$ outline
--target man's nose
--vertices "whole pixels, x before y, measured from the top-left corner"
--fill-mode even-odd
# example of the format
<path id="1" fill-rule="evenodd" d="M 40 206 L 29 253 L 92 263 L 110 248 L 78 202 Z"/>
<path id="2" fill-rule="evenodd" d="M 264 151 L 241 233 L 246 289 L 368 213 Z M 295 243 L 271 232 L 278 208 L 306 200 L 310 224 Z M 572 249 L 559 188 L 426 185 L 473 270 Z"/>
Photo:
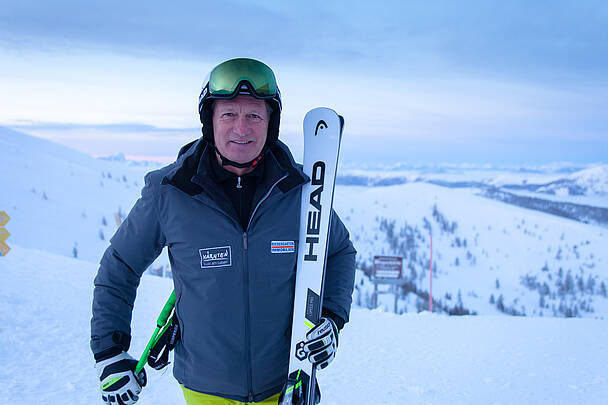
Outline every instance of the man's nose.
<path id="1" fill-rule="evenodd" d="M 244 115 L 239 115 L 236 120 L 234 128 L 235 132 L 240 135 L 247 135 L 249 127 L 247 121 L 247 117 Z"/>

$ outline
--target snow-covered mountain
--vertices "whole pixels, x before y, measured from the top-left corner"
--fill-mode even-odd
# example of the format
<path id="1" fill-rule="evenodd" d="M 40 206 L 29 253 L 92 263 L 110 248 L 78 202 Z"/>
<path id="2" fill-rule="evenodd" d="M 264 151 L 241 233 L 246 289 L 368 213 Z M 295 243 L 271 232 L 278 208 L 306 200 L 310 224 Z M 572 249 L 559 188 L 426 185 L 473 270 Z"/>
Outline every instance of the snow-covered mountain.
<path id="1" fill-rule="evenodd" d="M 432 403 L 437 404 L 600 404 L 606 399 L 608 322 L 608 301 L 605 290 L 608 279 L 608 228 L 516 204 L 485 194 L 478 183 L 524 197 L 524 191 L 506 190 L 506 184 L 546 184 L 564 177 L 602 193 L 604 169 L 569 170 L 563 166 L 552 174 L 529 171 L 449 171 L 429 173 L 426 169 L 408 172 L 406 182 L 393 181 L 395 172 L 363 172 L 356 175 L 389 179 L 385 184 L 337 185 L 334 206 L 348 227 L 359 254 L 356 287 L 350 321 L 341 334 L 340 348 L 333 364 L 318 375 L 325 405 L 358 404 Z M 98 383 L 89 346 L 89 326 L 92 291 L 98 261 L 116 227 L 114 215 L 124 216 L 138 197 L 147 167 L 134 166 L 120 156 L 107 160 L 92 158 L 62 146 L 0 127 L 0 210 L 9 213 L 10 251 L 0 262 L 0 404 L 25 403 L 99 403 Z M 140 355 L 154 327 L 158 312 L 172 288 L 171 279 L 143 275 L 133 313 L 131 355 Z M 404 258 L 406 285 L 399 290 L 398 311 L 408 314 L 392 315 L 393 294 L 380 295 L 378 309 L 369 310 L 373 285 L 368 275 L 373 256 L 377 254 L 398 255 Z M 181 403 L 182 394 L 169 369 L 162 372 L 149 371 L 148 383 L 138 404 Z M 433 236 L 433 293 L 436 315 L 425 311 L 428 300 L 430 232 Z M 475 313 L 480 316 L 447 317 L 446 313 L 460 314 Z M 557 319 L 568 315 L 588 319 Z M 556 203 L 565 203 L 556 192 Z"/>
<path id="2" fill-rule="evenodd" d="M 399 311 L 416 311 L 428 309 L 430 237 L 432 231 L 434 246 L 434 307 L 441 311 L 457 314 L 468 313 L 490 314 L 498 312 L 516 315 L 605 317 L 608 313 L 608 165 L 597 164 L 586 167 L 560 164 L 542 167 L 517 167 L 505 169 L 464 165 L 410 166 L 402 165 L 381 171 L 349 169 L 342 172 L 336 194 L 336 207 L 353 235 L 358 251 L 359 267 L 370 274 L 373 255 L 394 255 L 403 257 L 407 284 L 397 291 L 403 296 L 397 304 Z M 360 275 L 355 298 L 360 304 L 370 306 L 373 287 L 368 277 Z M 388 310 L 394 307 L 392 294 L 380 295 L 380 302 Z"/>
<path id="3" fill-rule="evenodd" d="M 579 204 L 592 209 L 598 207 L 608 208 L 608 165 L 598 163 L 584 166 L 580 165 L 565 166 L 565 164 L 534 167 L 513 167 L 506 169 L 465 165 L 452 165 L 418 166 L 414 167 L 404 166 L 393 167 L 389 170 L 372 170 L 350 169 L 342 171 L 338 179 L 338 184 L 372 186 L 385 186 L 418 182 L 427 182 L 453 188 L 475 188 L 482 190 L 504 191 L 556 202 Z"/>
<path id="4" fill-rule="evenodd" d="M 579 171 L 569 176 L 569 179 L 585 190 L 585 194 L 596 194 L 608 196 L 608 165 L 599 165 L 597 166 Z"/>
<path id="5" fill-rule="evenodd" d="M 160 163 L 154 161 L 142 160 L 136 161 L 127 159 L 124 153 L 116 153 L 118 154 L 107 156 L 101 156 L 98 158 L 107 161 L 118 162 L 126 164 L 130 166 L 141 167 L 145 167 L 149 169 L 147 170 L 152 170 L 156 168 L 161 167 Z"/>
<path id="6" fill-rule="evenodd" d="M 426 183 L 417 182 L 398 186 L 378 187 L 344 186 L 336 192 L 335 205 L 349 229 L 358 252 L 359 268 L 370 272 L 373 255 L 396 255 L 404 258 L 405 274 L 409 282 L 402 292 L 408 295 L 399 304 L 401 311 L 417 311 L 428 308 L 430 239 L 431 231 L 433 236 L 433 259 L 434 267 L 433 290 L 436 309 L 459 314 L 459 308 L 480 314 L 506 313 L 515 315 L 608 317 L 607 289 L 608 285 L 608 229 L 486 198 L 472 188 L 453 189 Z M 367 277 L 360 277 L 355 300 L 366 307 L 370 305 L 371 285 Z M 384 296 L 386 309 L 393 309 L 392 297 Z"/>
<path id="7" fill-rule="evenodd" d="M 382 171 L 344 171 L 335 193 L 335 208 L 349 229 L 358 252 L 358 261 L 362 274 L 369 271 L 373 256 L 379 254 L 403 256 L 407 285 L 400 292 L 405 295 L 399 302 L 400 311 L 419 311 L 427 308 L 429 253 L 429 232 L 433 233 L 433 258 L 435 269 L 433 288 L 436 311 L 460 313 L 603 317 L 608 316 L 607 286 L 608 282 L 608 226 L 584 223 L 584 214 L 605 209 L 600 205 L 586 205 L 582 213 L 575 210 L 571 220 L 556 209 L 570 206 L 556 192 L 554 201 L 538 197 L 542 191 L 509 190 L 508 185 L 555 184 L 560 181 L 571 181 L 585 188 L 588 198 L 604 199 L 607 176 L 606 164 L 568 170 L 563 164 L 554 169 L 503 170 L 465 166 L 430 168 L 401 168 Z M 11 235 L 7 243 L 97 262 L 116 228 L 115 215 L 124 216 L 138 197 L 147 167 L 134 166 L 121 155 L 107 160 L 93 158 L 65 147 L 21 133 L 0 128 L 0 206 L 13 219 L 6 225 Z M 369 307 L 370 282 L 368 277 L 360 275 L 355 300 L 362 306 Z M 392 311 L 391 295 L 382 295 L 380 303 Z M 374 181 L 347 183 L 348 175 Z"/>
<path id="8" fill-rule="evenodd" d="M 143 185 L 143 176 L 150 168 L 131 166 L 123 162 L 100 160 L 60 145 L 19 132 L 0 127 L 0 210 L 6 211 L 11 218 L 6 227 L 12 235 L 7 242 L 10 246 L 11 242 L 22 246 L 44 250 L 67 256 L 74 256 L 97 262 L 116 228 L 115 214 L 125 215 L 136 200 Z"/>

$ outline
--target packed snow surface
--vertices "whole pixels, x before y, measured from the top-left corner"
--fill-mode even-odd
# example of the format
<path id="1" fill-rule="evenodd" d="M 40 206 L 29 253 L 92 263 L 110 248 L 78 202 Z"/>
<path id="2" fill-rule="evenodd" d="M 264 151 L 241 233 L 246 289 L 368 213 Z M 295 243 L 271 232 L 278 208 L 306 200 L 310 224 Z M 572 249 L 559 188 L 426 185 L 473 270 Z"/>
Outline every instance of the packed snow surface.
<path id="1" fill-rule="evenodd" d="M 608 396 L 608 321 L 595 319 L 534 318 L 497 316 L 451 317 L 427 313 L 397 315 L 354 307 L 350 321 L 341 334 L 340 346 L 334 363 L 318 374 L 325 405 L 359 404 L 536 404 L 603 404 Z M 0 360 L 0 404 L 16 404 L 101 403 L 98 392 L 98 382 L 89 348 L 89 322 L 91 314 L 92 283 L 98 264 L 15 246 L 10 254 L 0 259 Z M 133 316 L 131 355 L 138 357 L 154 327 L 159 310 L 172 289 L 171 280 L 145 275 L 139 288 Z M 140 404 L 183 404 L 180 390 L 170 371 L 160 372 L 148 369 L 149 381 L 141 396 Z"/>

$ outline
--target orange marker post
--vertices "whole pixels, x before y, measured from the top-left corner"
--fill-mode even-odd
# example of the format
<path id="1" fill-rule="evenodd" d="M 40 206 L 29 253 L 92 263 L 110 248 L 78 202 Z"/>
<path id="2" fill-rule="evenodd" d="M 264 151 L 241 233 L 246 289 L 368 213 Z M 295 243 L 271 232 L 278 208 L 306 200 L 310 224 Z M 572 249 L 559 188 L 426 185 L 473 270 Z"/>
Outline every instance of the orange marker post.
<path id="1" fill-rule="evenodd" d="M 0 256 L 4 256 L 10 251 L 10 247 L 4 241 L 11 235 L 3 226 L 11 219 L 4 211 L 0 211 Z"/>
<path id="2" fill-rule="evenodd" d="M 429 308 L 431 313 L 433 312 L 433 308 L 432 289 L 433 269 L 432 262 L 432 233 L 430 233 L 430 280 L 429 301 Z"/>

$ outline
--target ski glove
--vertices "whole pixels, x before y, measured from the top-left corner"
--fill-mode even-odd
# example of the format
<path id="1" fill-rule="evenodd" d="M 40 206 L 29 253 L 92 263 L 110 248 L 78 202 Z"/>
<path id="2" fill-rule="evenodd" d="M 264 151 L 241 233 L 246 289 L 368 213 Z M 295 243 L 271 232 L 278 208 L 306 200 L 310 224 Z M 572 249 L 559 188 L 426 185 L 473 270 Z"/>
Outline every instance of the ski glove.
<path id="1" fill-rule="evenodd" d="M 309 360 L 317 369 L 323 369 L 333 361 L 338 344 L 338 328 L 332 319 L 324 317 L 322 317 L 319 323 L 306 334 L 308 341 L 304 343 L 303 349 L 307 354 Z"/>
<path id="2" fill-rule="evenodd" d="M 172 319 L 169 322 L 169 326 L 164 328 L 161 332 L 161 336 L 156 338 L 156 342 L 151 348 L 148 354 L 147 362 L 149 366 L 157 370 L 160 370 L 170 364 L 169 359 L 169 354 L 175 347 L 181 337 L 179 325 L 176 315 L 174 314 Z"/>
<path id="3" fill-rule="evenodd" d="M 101 382 L 101 388 L 102 400 L 109 405 L 128 405 L 135 404 L 139 398 L 142 387 L 146 385 L 146 373 L 143 369 L 137 377 L 134 373 L 137 363 L 138 362 L 124 351 L 119 354 L 96 363 L 95 367 Z"/>

